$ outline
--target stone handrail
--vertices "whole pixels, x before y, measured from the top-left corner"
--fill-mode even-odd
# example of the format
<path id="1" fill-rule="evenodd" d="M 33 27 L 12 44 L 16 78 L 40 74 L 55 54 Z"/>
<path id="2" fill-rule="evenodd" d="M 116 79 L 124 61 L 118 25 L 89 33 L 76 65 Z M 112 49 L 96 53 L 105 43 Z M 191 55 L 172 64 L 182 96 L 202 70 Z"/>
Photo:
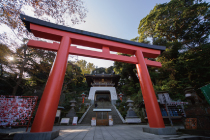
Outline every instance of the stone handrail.
<path id="1" fill-rule="evenodd" d="M 120 112 L 118 110 L 114 104 L 112 104 L 119 116 L 123 123 L 126 123 Z"/>
<path id="2" fill-rule="evenodd" d="M 78 124 L 80 124 L 86 115 L 92 105 L 91 104 L 83 115 L 78 122 Z"/>

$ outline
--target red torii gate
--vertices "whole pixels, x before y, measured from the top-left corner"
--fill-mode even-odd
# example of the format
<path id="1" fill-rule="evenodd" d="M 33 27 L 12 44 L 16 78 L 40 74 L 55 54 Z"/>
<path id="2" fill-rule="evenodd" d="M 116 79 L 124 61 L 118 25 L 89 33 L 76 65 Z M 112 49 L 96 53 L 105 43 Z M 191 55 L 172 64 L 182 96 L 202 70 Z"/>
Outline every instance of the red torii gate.
<path id="1" fill-rule="evenodd" d="M 143 57 L 155 58 L 161 54 L 161 50 L 162 51 L 166 50 L 164 46 L 158 46 L 129 41 L 98 34 L 75 29 L 47 22 L 21 14 L 21 19 L 25 24 L 27 29 L 34 34 L 34 36 L 56 41 L 61 43 L 49 43 L 40 41 L 30 40 L 27 45 L 30 47 L 54 51 L 57 51 L 57 55 L 53 65 L 40 102 L 32 127 L 30 132 L 45 132 L 52 131 L 55 117 L 60 97 L 60 93 L 62 88 L 64 77 L 66 69 L 68 56 L 70 54 L 98 58 L 129 63 L 136 64 L 139 79 L 147 114 L 150 128 L 165 128 L 162 116 L 153 87 L 148 71 L 147 66 L 161 67 L 161 62 L 151 61 Z M 70 44 L 74 44 L 100 49 L 102 49 L 102 52 L 91 51 L 89 50 L 80 49 Z M 110 51 L 119 52 L 134 55 L 136 55 L 132 57 L 124 56 L 114 54 L 110 54 Z"/>

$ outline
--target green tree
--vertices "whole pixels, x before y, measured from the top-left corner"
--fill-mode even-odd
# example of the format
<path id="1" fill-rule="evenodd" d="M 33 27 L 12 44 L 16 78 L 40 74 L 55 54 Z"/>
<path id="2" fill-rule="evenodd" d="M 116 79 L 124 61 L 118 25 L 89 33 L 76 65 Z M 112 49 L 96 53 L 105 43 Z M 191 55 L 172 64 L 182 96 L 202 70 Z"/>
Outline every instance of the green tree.
<path id="1" fill-rule="evenodd" d="M 106 68 L 102 67 L 98 68 L 95 68 L 92 72 L 92 74 L 106 74 Z"/>
<path id="2" fill-rule="evenodd" d="M 111 66 L 107 68 L 102 67 L 96 68 L 93 70 L 92 69 L 92 74 L 113 74 L 114 70 L 114 66 Z"/>
<path id="3" fill-rule="evenodd" d="M 13 65 L 11 61 L 10 62 L 9 57 L 12 57 L 14 54 L 14 52 L 9 49 L 6 45 L 0 44 L 0 94 L 3 95 L 7 95 L 11 93 L 14 85 L 14 80 L 13 75 L 14 77 L 13 70 Z"/>
<path id="4" fill-rule="evenodd" d="M 10 69 L 11 71 L 11 63 L 9 63 L 9 57 L 13 57 L 14 52 L 9 49 L 6 45 L 0 44 L 0 77 L 3 77 L 3 74 L 6 72 L 5 69 Z"/>
<path id="5" fill-rule="evenodd" d="M 84 5 L 82 0 L 52 0 L 48 1 L 42 0 L 26 0 L 28 1 L 16 0 L 11 1 L 9 0 L 4 0 L 0 2 L 0 24 L 2 24 L 8 26 L 16 36 L 20 41 L 27 36 L 29 38 L 33 37 L 28 32 L 19 17 L 20 13 L 25 14 L 29 12 L 34 14 L 34 17 L 39 18 L 43 20 L 54 22 L 57 24 L 61 24 L 64 25 L 69 26 L 72 24 L 77 24 L 81 22 L 84 22 L 84 19 L 86 16 L 87 11 Z M 7 43 L 6 38 L 10 36 L 7 36 L 7 34 L 3 33 L 1 34 L 0 35 L 0 41 L 5 44 Z M 10 40 L 10 43 L 14 41 L 16 40 Z"/>
<path id="6" fill-rule="evenodd" d="M 94 64 L 89 62 L 88 64 L 87 61 L 83 60 L 79 60 L 74 63 L 78 66 L 79 66 L 83 74 L 89 74 L 95 69 L 95 65 Z"/>
<path id="7" fill-rule="evenodd" d="M 185 1 L 181 0 L 172 0 L 168 3 L 160 4 L 155 6 L 148 15 L 141 20 L 138 28 L 139 38 L 139 42 L 141 42 L 145 39 L 149 37 L 154 38 L 155 41 L 157 39 L 155 38 L 162 39 L 166 39 L 168 44 L 165 45 L 170 48 L 171 44 L 169 43 L 174 43 L 178 42 L 182 45 L 181 46 L 190 48 L 203 43 L 208 39 L 210 26 L 209 25 L 210 20 L 209 18 L 210 14 L 209 9 L 210 5 L 208 3 L 204 2 L 200 2 L 196 0 L 189 0 Z M 178 49 L 180 49 L 180 46 L 178 46 Z M 177 45 L 172 46 L 176 47 Z"/>
<path id="8" fill-rule="evenodd" d="M 33 70 L 33 66 L 37 67 L 43 65 L 37 61 L 40 60 L 46 64 L 49 60 L 52 55 L 46 51 L 40 51 L 39 50 L 40 54 L 49 55 L 49 57 L 40 56 L 35 49 L 29 49 L 26 45 L 26 37 L 29 39 L 37 39 L 31 34 L 27 31 L 24 25 L 20 19 L 20 14 L 27 14 L 29 11 L 33 13 L 35 17 L 44 20 L 49 21 L 68 26 L 72 24 L 77 24 L 84 21 L 85 16 L 87 11 L 83 4 L 82 0 L 53 0 L 49 1 L 39 0 L 40 1 L 31 0 L 25 1 L 17 0 L 9 1 L 11 0 L 0 1 L 0 25 L 4 25 L 8 26 L 11 30 L 13 34 L 6 32 L 8 33 L 2 32 L 0 35 L 0 42 L 7 45 L 8 48 L 11 48 L 11 46 L 16 49 L 15 60 L 12 65 L 13 66 L 12 70 L 13 74 L 12 78 L 15 83 L 10 84 L 13 90 L 11 94 L 16 95 L 18 89 L 20 88 L 23 90 L 25 86 L 25 79 L 23 79 L 24 73 L 28 71 L 29 73 L 31 67 Z M 19 45 L 19 42 L 21 41 L 23 45 Z M 67 16 L 69 20 L 67 21 Z M 4 61 L 1 62 L 5 66 L 3 63 Z M 3 70 L 2 73 L 3 75 Z"/>
<path id="9" fill-rule="evenodd" d="M 89 91 L 89 87 L 88 87 L 86 82 L 84 82 L 84 75 L 81 70 L 80 67 L 75 64 L 71 63 L 73 62 L 68 62 L 67 69 L 65 75 L 63 86 L 61 93 L 61 97 L 65 97 L 65 100 L 59 105 L 63 105 L 66 109 L 69 109 L 70 105 L 69 101 L 73 99 L 77 99 L 77 97 L 81 97 L 80 93 L 81 94 L 85 91 Z"/>
<path id="10" fill-rule="evenodd" d="M 175 99 L 183 98 L 184 96 L 179 93 L 183 93 L 183 89 L 189 85 L 198 88 L 196 84 L 192 82 L 192 76 L 195 69 L 197 75 L 202 75 L 203 71 L 196 65 L 188 62 L 196 62 L 192 59 L 200 59 L 201 56 L 192 56 L 196 54 L 201 54 L 198 48 L 206 46 L 209 40 L 210 26 L 210 18 L 209 3 L 201 1 L 191 0 L 184 1 L 180 0 L 172 0 L 168 3 L 160 4 L 155 6 L 147 16 L 141 20 L 138 29 L 139 37 L 138 41 L 141 42 L 145 41 L 148 37 L 153 38 L 153 44 L 158 45 L 163 45 L 167 47 L 166 49 L 156 60 L 162 62 L 162 68 L 158 69 L 154 68 L 149 68 L 152 80 L 155 88 L 159 90 L 165 90 L 169 91 L 171 97 Z M 196 75 L 194 81 L 201 82 L 203 77 L 199 79 Z M 204 66 L 204 62 L 206 63 L 206 61 L 200 61 L 200 65 Z M 187 65 L 191 72 L 183 67 L 186 67 Z M 187 54 L 191 54 L 191 60 Z M 193 55 L 192 50 L 194 53 Z"/>
<path id="11" fill-rule="evenodd" d="M 111 67 L 106 68 L 106 73 L 108 74 L 112 74 L 114 70 L 114 66 L 109 66 Z"/>
<path id="12" fill-rule="evenodd" d="M 114 62 L 114 72 L 115 70 L 116 74 L 120 74 L 121 77 L 119 82 L 119 86 L 117 88 L 118 92 L 122 92 L 124 94 L 129 96 L 133 94 L 137 94 L 140 89 L 139 88 L 139 81 L 137 76 L 136 65 L 128 63 L 116 62 L 118 61 Z M 118 55 L 124 55 L 129 56 L 131 55 L 124 54 L 120 54 Z"/>
<path id="13" fill-rule="evenodd" d="M 79 92 L 83 92 L 81 91 L 86 90 L 85 87 L 86 89 L 85 85 L 86 86 L 84 82 L 83 81 L 84 77 L 85 78 L 79 66 L 76 65 L 70 62 L 68 62 L 67 68 L 64 81 L 62 92 L 75 92 L 73 91 Z"/>
<path id="14" fill-rule="evenodd" d="M 43 72 L 47 72 L 47 79 L 49 74 L 50 69 L 55 57 L 55 53 L 51 51 L 47 51 L 38 49 L 30 48 L 27 47 L 26 43 L 22 45 L 22 47 L 16 49 L 16 52 L 14 58 L 15 58 L 14 62 L 16 71 L 15 69 L 14 71 L 15 75 L 15 81 L 16 83 L 13 89 L 12 95 L 16 95 L 17 90 L 20 86 L 23 90 L 26 85 L 27 84 L 22 83 L 23 78 L 25 79 L 27 75 L 33 79 L 34 80 L 35 79 L 37 80 L 33 81 L 39 85 L 41 84 L 37 81 L 45 81 L 40 83 L 43 84 L 45 84 L 46 76 L 44 76 L 42 74 Z M 38 76 L 42 75 L 41 77 Z"/>

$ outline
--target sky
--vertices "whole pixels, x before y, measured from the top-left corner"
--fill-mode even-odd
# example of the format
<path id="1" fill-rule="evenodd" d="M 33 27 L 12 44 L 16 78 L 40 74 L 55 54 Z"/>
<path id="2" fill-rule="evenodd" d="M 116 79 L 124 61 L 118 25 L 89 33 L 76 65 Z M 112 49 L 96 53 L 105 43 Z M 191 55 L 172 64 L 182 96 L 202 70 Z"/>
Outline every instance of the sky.
<path id="1" fill-rule="evenodd" d="M 82 23 L 71 27 L 87 31 L 101 34 L 119 38 L 129 40 L 138 36 L 138 27 L 141 19 L 142 19 L 149 14 L 149 13 L 154 7 L 157 4 L 169 2 L 171 0 L 134 0 L 130 1 L 126 0 L 85 0 L 84 3 L 88 11 L 85 23 Z M 88 62 L 94 63 L 95 66 L 100 67 L 106 67 L 112 66 L 114 61 L 105 60 L 78 56 L 78 59 L 83 59 L 87 61 Z"/>
<path id="2" fill-rule="evenodd" d="M 85 18 L 86 22 L 71 26 L 72 28 L 76 28 L 78 29 L 96 33 L 110 36 L 123 39 L 129 40 L 138 36 L 138 27 L 141 19 L 142 19 L 149 14 L 156 4 L 160 4 L 165 3 L 171 1 L 169 0 L 130 0 L 132 1 L 124 0 L 83 0 L 84 4 L 88 11 L 87 13 L 87 17 Z M 105 60 L 79 56 L 75 58 L 82 59 L 83 59 L 94 64 L 95 66 L 100 67 L 106 67 L 106 68 L 113 65 L 114 61 Z M 34 13 L 28 12 L 27 11 L 27 15 L 32 16 L 30 15 Z M 71 57 L 69 57 L 70 60 L 75 60 Z M 0 26 L 1 30 L 3 31 L 3 25 L 2 27 Z M 210 0 L 205 0 L 206 2 L 210 2 Z M 7 30 L 6 27 L 5 30 Z"/>

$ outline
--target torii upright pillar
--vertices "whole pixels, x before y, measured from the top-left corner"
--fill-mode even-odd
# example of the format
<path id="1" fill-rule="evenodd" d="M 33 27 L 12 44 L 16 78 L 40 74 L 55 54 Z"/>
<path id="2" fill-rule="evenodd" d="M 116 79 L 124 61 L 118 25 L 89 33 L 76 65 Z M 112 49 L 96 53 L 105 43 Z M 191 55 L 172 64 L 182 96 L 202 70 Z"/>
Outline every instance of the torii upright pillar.
<path id="1" fill-rule="evenodd" d="M 147 115 L 149 122 L 150 127 L 153 128 L 163 128 L 165 127 L 160 110 L 157 100 L 152 83 L 148 71 L 143 55 L 141 51 L 136 51 L 136 55 L 138 62 L 138 64 L 136 64 L 137 71 L 141 88 L 144 101 L 146 109 Z"/>
<path id="2" fill-rule="evenodd" d="M 53 126 L 54 124 L 55 116 L 59 102 L 60 96 L 60 92 L 61 92 L 65 74 L 66 70 L 68 55 L 69 54 L 68 51 L 70 47 L 71 41 L 71 39 L 69 37 L 65 36 L 63 36 L 61 40 L 60 46 L 58 50 L 57 55 L 52 68 L 46 85 L 37 111 L 36 114 L 31 130 L 31 132 L 43 132 L 52 131 Z"/>

